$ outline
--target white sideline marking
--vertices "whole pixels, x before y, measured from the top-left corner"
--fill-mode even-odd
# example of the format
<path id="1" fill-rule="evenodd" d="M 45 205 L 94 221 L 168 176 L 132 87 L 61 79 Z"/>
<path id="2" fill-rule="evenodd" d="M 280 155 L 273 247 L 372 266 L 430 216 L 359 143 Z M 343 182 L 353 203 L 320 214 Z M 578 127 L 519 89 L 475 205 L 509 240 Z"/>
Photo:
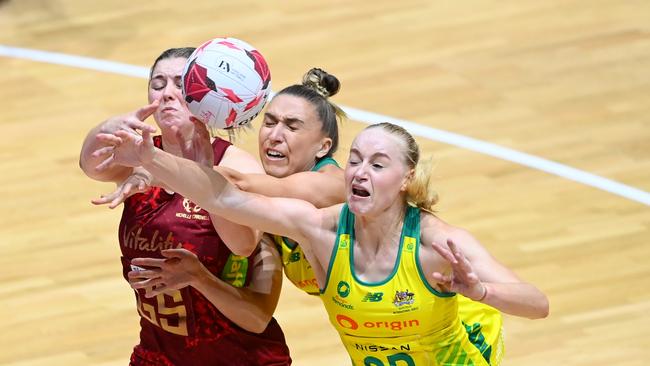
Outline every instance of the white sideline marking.
<path id="1" fill-rule="evenodd" d="M 412 122 L 344 106 L 340 106 L 351 119 L 368 124 L 380 122 L 389 122 L 400 125 L 416 136 L 452 145 L 509 161 L 571 180 L 650 206 L 650 193 L 609 179 L 562 164 L 494 144 L 458 134 L 425 126 Z M 144 67 L 86 57 L 0 45 L 0 56 L 10 57 L 48 63 L 75 67 L 135 77 L 148 78 L 149 69 Z"/>

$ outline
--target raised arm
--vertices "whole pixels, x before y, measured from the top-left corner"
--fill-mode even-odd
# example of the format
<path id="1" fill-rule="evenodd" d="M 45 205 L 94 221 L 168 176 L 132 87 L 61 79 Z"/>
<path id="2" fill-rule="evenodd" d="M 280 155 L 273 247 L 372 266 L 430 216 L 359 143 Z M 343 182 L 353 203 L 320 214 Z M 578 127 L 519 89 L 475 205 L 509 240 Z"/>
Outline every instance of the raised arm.
<path id="1" fill-rule="evenodd" d="M 117 163 L 128 166 L 137 166 L 141 165 L 155 177 L 171 189 L 190 199 L 209 212 L 223 217 L 231 221 L 251 226 L 267 232 L 289 237 L 300 242 L 305 246 L 309 246 L 312 239 L 319 238 L 323 230 L 331 230 L 331 227 L 324 228 L 332 220 L 324 220 L 322 212 L 309 203 L 301 200 L 284 198 L 272 198 L 242 191 L 231 184 L 220 174 L 214 170 L 189 160 L 172 155 L 154 147 L 149 131 L 144 131 L 141 140 L 126 132 L 118 131 L 116 136 L 121 140 L 116 142 L 114 154 Z"/>
<path id="2" fill-rule="evenodd" d="M 508 314 L 534 319 L 548 317 L 549 305 L 546 295 L 533 285 L 520 279 L 514 272 L 499 262 L 467 231 L 444 224 L 438 223 L 423 229 L 422 234 L 423 249 L 427 247 L 427 242 L 432 244 L 431 249 L 450 264 L 451 271 L 444 273 L 437 271 L 431 272 L 430 283 L 439 285 L 449 291 L 460 293 L 476 301 L 480 301 Z"/>
<path id="3" fill-rule="evenodd" d="M 242 190 L 272 197 L 280 197 L 295 198 L 307 201 L 319 208 L 328 207 L 345 201 L 343 171 L 334 165 L 329 165 L 316 172 L 299 172 L 282 178 L 278 178 L 264 174 L 244 174 L 237 170 L 220 167 L 215 168 Z"/>
<path id="4" fill-rule="evenodd" d="M 80 167 L 88 177 L 100 181 L 120 183 L 129 177 L 134 169 L 127 167 L 114 164 L 111 159 L 107 159 L 112 153 L 112 146 L 115 142 L 114 134 L 118 131 L 126 131 L 136 135 L 135 129 L 148 129 L 153 132 L 154 128 L 143 123 L 157 108 L 159 103 L 156 99 L 156 101 L 133 112 L 110 118 L 91 129 L 84 140 L 80 154 L 79 163 Z"/>

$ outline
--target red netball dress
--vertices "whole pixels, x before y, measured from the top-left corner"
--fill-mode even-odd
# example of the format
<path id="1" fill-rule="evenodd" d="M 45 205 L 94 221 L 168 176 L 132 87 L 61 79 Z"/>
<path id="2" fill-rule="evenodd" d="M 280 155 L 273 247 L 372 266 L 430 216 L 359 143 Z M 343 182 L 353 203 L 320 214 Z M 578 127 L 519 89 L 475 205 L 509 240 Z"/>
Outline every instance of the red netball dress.
<path id="1" fill-rule="evenodd" d="M 151 298 L 145 298 L 143 289 L 135 292 L 141 328 L 140 342 L 134 349 L 131 359 L 131 365 L 289 365 L 291 361 L 283 333 L 274 317 L 262 334 L 255 334 L 242 329 L 224 315 L 198 291 L 190 286 Z M 130 260 L 140 257 L 162 258 L 160 250 L 172 248 L 184 248 L 193 252 L 211 273 L 234 286 L 241 287 L 247 285 L 250 280 L 248 262 L 256 253 L 247 258 L 234 255 L 219 237 L 207 212 L 179 194 L 169 193 L 162 188 L 154 187 L 143 193 L 134 195 L 126 200 L 119 230 L 119 236 L 124 278 L 131 269 Z M 218 138 L 213 144 L 215 166 L 219 163 L 230 143 Z M 162 140 L 158 135 L 154 140 L 157 147 L 162 147 Z"/>

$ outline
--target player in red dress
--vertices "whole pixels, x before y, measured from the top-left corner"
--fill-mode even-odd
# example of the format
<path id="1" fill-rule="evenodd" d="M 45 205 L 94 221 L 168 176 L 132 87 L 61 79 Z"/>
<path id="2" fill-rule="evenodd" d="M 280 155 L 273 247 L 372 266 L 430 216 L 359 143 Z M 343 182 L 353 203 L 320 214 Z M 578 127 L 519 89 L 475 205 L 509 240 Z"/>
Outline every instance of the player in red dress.
<path id="1" fill-rule="evenodd" d="M 249 228 L 233 224 L 210 214 L 182 196 L 161 188 L 152 188 L 126 199 L 119 231 L 119 240 L 122 253 L 123 275 L 129 280 L 127 273 L 133 270 L 152 271 L 152 269 L 130 262 L 135 257 L 147 257 L 170 266 L 185 256 L 196 256 L 202 264 L 203 276 L 213 276 L 212 284 L 220 289 L 217 300 L 211 288 L 209 300 L 198 287 L 186 286 L 167 289 L 166 293 L 154 296 L 142 290 L 136 292 L 137 308 L 141 318 L 140 342 L 134 349 L 131 359 L 131 365 L 289 365 L 291 361 L 282 331 L 272 315 L 278 300 L 281 278 L 279 260 L 272 250 L 266 250 L 264 244 L 257 248 L 258 233 Z M 85 173 L 96 180 L 120 182 L 133 173 L 133 169 L 110 165 L 100 172 L 95 167 L 107 157 L 102 155 L 101 144 L 108 144 L 106 135 L 121 129 L 128 129 L 129 120 L 142 121 L 152 113 L 163 134 L 155 141 L 160 148 L 180 155 L 180 144 L 176 138 L 178 130 L 192 126 L 189 113 L 182 99 L 180 91 L 180 76 L 185 60 L 192 53 L 192 48 L 167 50 L 153 65 L 149 86 L 150 105 L 133 114 L 107 120 L 90 132 L 82 149 L 80 164 Z M 214 164 L 247 169 L 251 172 L 261 172 L 259 165 L 252 157 L 223 140 L 217 138 L 212 144 Z M 240 256 L 234 254 L 225 243 L 235 249 Z"/>

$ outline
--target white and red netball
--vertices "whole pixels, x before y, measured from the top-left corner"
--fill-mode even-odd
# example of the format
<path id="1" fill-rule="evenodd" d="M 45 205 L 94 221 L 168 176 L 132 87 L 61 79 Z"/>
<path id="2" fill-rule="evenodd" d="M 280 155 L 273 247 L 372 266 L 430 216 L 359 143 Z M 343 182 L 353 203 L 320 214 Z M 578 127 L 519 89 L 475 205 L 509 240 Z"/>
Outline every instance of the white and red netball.
<path id="1" fill-rule="evenodd" d="M 182 92 L 191 113 L 212 128 L 223 129 L 235 128 L 248 123 L 259 114 L 267 101 L 270 91 L 270 84 L 271 78 L 269 68 L 263 56 L 253 47 L 247 43 L 234 38 L 215 38 L 198 47 L 187 61 L 182 77 Z"/>

